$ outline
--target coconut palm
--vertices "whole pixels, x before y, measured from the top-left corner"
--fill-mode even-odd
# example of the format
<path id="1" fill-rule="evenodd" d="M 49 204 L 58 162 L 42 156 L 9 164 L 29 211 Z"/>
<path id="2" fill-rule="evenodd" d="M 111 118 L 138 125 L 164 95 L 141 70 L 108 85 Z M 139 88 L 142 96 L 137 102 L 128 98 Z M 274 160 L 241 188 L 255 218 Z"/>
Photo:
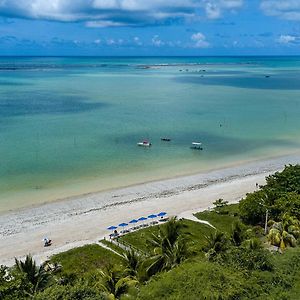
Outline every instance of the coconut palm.
<path id="1" fill-rule="evenodd" d="M 27 255 L 25 260 L 24 262 L 20 260 L 16 259 L 15 260 L 15 268 L 17 272 L 24 274 L 27 281 L 30 285 L 31 286 L 30 290 L 27 291 L 28 294 L 33 295 L 38 291 L 39 291 L 45 288 L 49 283 L 52 277 L 50 273 L 45 271 L 44 266 L 45 265 L 37 266 L 36 263 L 31 256 L 32 255 Z"/>
<path id="2" fill-rule="evenodd" d="M 161 246 L 154 249 L 154 255 L 148 260 L 149 264 L 147 271 L 148 275 L 152 275 L 158 272 L 171 269 L 182 262 L 188 255 L 188 251 L 185 239 L 181 238 L 172 244 L 167 240 L 161 244 Z"/>
<path id="3" fill-rule="evenodd" d="M 119 299 L 122 295 L 126 294 L 131 286 L 135 286 L 138 282 L 130 276 L 122 277 L 121 273 L 117 271 L 111 267 L 109 267 L 104 271 L 100 270 L 100 275 L 102 279 L 102 283 L 100 284 L 100 288 L 108 295 L 108 299 L 114 300 L 115 299 Z"/>
<path id="4" fill-rule="evenodd" d="M 207 242 L 204 248 L 204 251 L 206 251 L 206 256 L 209 260 L 215 257 L 216 255 L 226 251 L 228 248 L 228 239 L 225 233 L 216 230 L 208 236 L 205 236 Z"/>
<path id="5" fill-rule="evenodd" d="M 218 199 L 212 203 L 215 205 L 215 209 L 217 210 L 226 206 L 227 206 L 228 202 L 229 201 L 226 201 L 220 198 L 221 199 Z"/>
<path id="6" fill-rule="evenodd" d="M 125 252 L 123 255 L 124 260 L 125 264 L 125 268 L 124 273 L 126 276 L 131 276 L 137 278 L 138 276 L 138 271 L 141 264 L 141 259 L 136 252 L 132 249 L 129 249 L 131 250 Z"/>
<path id="7" fill-rule="evenodd" d="M 258 250 L 263 248 L 261 240 L 260 240 L 257 238 L 252 238 L 247 240 L 242 244 L 247 248 L 253 250 Z"/>
<path id="8" fill-rule="evenodd" d="M 158 235 L 152 235 L 152 239 L 148 240 L 148 242 L 154 249 L 154 254 L 148 261 L 147 274 L 152 275 L 163 270 L 168 270 L 179 264 L 181 262 L 188 256 L 187 240 L 185 236 L 182 232 L 182 228 L 185 226 L 175 218 L 172 218 L 171 220 L 161 227 Z"/>
<path id="9" fill-rule="evenodd" d="M 243 241 L 244 241 L 245 237 L 245 232 L 243 226 L 243 224 L 239 221 L 237 221 L 232 224 L 231 239 L 232 243 L 236 246 L 240 246 Z"/>

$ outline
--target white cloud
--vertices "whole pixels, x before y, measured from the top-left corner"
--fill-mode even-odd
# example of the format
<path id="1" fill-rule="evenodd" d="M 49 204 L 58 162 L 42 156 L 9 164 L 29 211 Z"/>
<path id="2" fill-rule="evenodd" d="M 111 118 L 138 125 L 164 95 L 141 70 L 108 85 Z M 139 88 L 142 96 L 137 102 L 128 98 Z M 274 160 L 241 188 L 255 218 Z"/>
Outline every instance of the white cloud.
<path id="1" fill-rule="evenodd" d="M 298 0 L 262 0 L 260 6 L 266 15 L 271 16 L 276 16 L 283 19 L 295 21 L 300 21 L 300 1 Z"/>
<path id="2" fill-rule="evenodd" d="M 133 40 L 136 45 L 141 46 L 143 44 L 140 39 L 139 37 L 134 37 Z"/>
<path id="3" fill-rule="evenodd" d="M 212 19 L 216 19 L 220 17 L 223 11 L 224 10 L 229 9 L 231 10 L 239 8 L 243 5 L 243 0 L 226 0 L 212 1 L 209 0 L 205 1 L 205 9 L 207 17 Z"/>
<path id="4" fill-rule="evenodd" d="M 113 39 L 108 39 L 107 41 L 107 45 L 112 45 L 116 44 L 116 41 Z"/>
<path id="5" fill-rule="evenodd" d="M 87 26 L 92 27 L 127 26 L 132 26 L 162 23 L 167 20 L 179 20 L 194 18 L 202 16 L 204 12 L 207 18 L 216 18 L 220 17 L 224 11 L 231 11 L 240 8 L 243 4 L 243 0 L 145 0 L 47 0 L 0 0 L 0 16 L 61 21 L 67 22 L 82 21 L 86 22 Z"/>
<path id="6" fill-rule="evenodd" d="M 101 39 L 98 39 L 94 40 L 94 43 L 97 44 L 101 44 Z"/>
<path id="7" fill-rule="evenodd" d="M 160 39 L 158 35 L 156 35 L 152 37 L 152 41 L 151 39 L 153 45 L 157 47 L 163 46 L 165 43 Z"/>
<path id="8" fill-rule="evenodd" d="M 221 13 L 221 10 L 220 9 L 216 4 L 208 2 L 205 7 L 206 15 L 207 13 L 208 18 L 213 19 L 219 18 Z"/>
<path id="9" fill-rule="evenodd" d="M 282 35 L 278 38 L 277 42 L 278 40 L 278 43 L 283 44 L 288 44 L 297 42 L 298 39 L 299 41 L 299 37 L 290 35 Z"/>
<path id="10" fill-rule="evenodd" d="M 196 33 L 191 36 L 191 40 L 195 42 L 193 46 L 193 47 L 198 48 L 207 48 L 211 45 L 210 44 L 206 39 L 205 35 L 200 32 Z"/>
<path id="11" fill-rule="evenodd" d="M 106 40 L 106 45 L 111 46 L 119 46 L 124 44 L 124 40 L 122 39 L 118 39 L 110 38 Z"/>
<path id="12" fill-rule="evenodd" d="M 87 27 L 95 28 L 110 27 L 117 27 L 124 26 L 128 25 L 126 23 L 110 21 L 108 20 L 106 21 L 87 21 L 86 24 Z"/>

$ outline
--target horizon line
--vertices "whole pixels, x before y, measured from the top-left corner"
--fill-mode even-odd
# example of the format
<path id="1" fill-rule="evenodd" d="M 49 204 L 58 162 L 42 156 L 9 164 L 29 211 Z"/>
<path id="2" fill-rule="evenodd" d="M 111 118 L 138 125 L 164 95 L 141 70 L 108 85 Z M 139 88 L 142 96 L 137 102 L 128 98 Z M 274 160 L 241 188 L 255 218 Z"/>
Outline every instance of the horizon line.
<path id="1" fill-rule="evenodd" d="M 282 55 L 280 54 L 274 55 L 270 54 L 266 55 L 258 55 L 250 54 L 248 55 L 0 55 L 0 58 L 5 57 L 67 57 L 86 57 L 93 58 L 91 57 L 98 58 L 112 58 L 119 57 L 123 58 L 142 57 L 154 57 L 152 58 L 159 57 L 163 58 L 176 57 L 193 57 L 197 58 L 206 57 L 300 57 L 300 54 L 293 55 L 291 54 Z"/>

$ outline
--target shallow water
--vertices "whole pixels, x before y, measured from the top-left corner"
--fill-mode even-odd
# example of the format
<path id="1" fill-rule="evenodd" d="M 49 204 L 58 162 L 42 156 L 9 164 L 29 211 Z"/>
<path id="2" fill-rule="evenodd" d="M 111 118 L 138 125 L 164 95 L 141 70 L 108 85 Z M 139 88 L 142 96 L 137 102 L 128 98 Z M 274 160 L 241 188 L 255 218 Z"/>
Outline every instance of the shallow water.
<path id="1" fill-rule="evenodd" d="M 293 152 L 299 149 L 300 129 L 300 57 L 286 57 L 175 58 L 75 58 L 0 58 L 0 210 L 16 207 L 90 191 L 103 189 L 216 168 L 239 161 L 252 160 Z M 150 149 L 139 148 L 135 144 L 144 139 L 150 139 L 153 145 Z M 204 151 L 194 151 L 189 148 L 192 141 L 202 141 Z M 170 137 L 172 142 L 161 142 L 160 137 Z"/>

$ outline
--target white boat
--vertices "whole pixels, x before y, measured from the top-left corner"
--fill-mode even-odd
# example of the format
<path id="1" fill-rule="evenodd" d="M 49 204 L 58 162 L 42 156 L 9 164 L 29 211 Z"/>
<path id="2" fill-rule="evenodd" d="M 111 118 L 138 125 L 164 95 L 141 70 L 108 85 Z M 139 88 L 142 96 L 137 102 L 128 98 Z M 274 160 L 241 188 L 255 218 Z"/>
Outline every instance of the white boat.
<path id="1" fill-rule="evenodd" d="M 149 141 L 145 140 L 136 144 L 139 146 L 144 147 L 150 147 L 152 145 Z"/>
<path id="2" fill-rule="evenodd" d="M 202 143 L 200 142 L 192 142 L 192 144 L 191 149 L 202 150 L 203 150 Z"/>

